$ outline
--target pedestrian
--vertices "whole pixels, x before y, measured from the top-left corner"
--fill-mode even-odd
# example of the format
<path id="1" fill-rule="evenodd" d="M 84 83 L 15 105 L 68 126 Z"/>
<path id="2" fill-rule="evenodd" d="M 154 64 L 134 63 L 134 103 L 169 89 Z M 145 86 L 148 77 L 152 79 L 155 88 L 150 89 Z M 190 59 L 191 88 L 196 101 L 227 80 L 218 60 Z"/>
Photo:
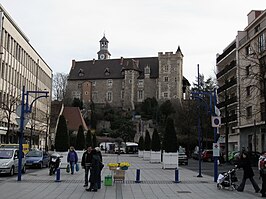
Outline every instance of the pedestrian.
<path id="1" fill-rule="evenodd" d="M 97 183 L 99 182 L 100 168 L 100 157 L 98 153 L 97 153 L 95 149 L 94 148 L 91 152 L 92 156 L 92 161 L 91 168 L 90 179 L 89 177 L 90 187 L 85 191 L 92 191 L 97 192 L 98 188 L 98 187 Z"/>
<path id="2" fill-rule="evenodd" d="M 102 169 L 104 166 L 103 162 L 102 155 L 101 151 L 99 147 L 95 147 L 96 153 L 98 154 L 100 158 L 100 162 L 99 167 L 100 165 L 100 170 L 98 174 L 98 177 L 97 186 L 99 190 L 101 187 L 101 173 Z"/>
<path id="3" fill-rule="evenodd" d="M 258 166 L 260 172 L 260 176 L 262 180 L 262 186 L 261 191 L 262 197 L 266 197 L 266 151 L 264 151 L 259 159 Z"/>
<path id="4" fill-rule="evenodd" d="M 256 193 L 258 193 L 260 190 L 259 186 L 257 184 L 253 178 L 254 177 L 254 173 L 252 168 L 250 159 L 247 152 L 245 150 L 241 155 L 238 165 L 235 167 L 239 168 L 243 168 L 244 173 L 243 174 L 242 182 L 241 183 L 237 189 L 237 191 L 242 192 L 244 191 L 245 183 L 246 183 L 246 179 L 249 179 L 251 182 Z"/>
<path id="5" fill-rule="evenodd" d="M 88 185 L 88 176 L 90 172 L 91 174 L 90 169 L 91 171 L 92 157 L 92 153 L 91 155 L 92 147 L 90 146 L 88 146 L 86 151 L 83 153 L 82 158 L 81 165 L 82 167 L 85 171 L 85 182 L 84 187 L 87 187 Z"/>
<path id="6" fill-rule="evenodd" d="M 71 146 L 69 150 L 67 158 L 67 161 L 70 165 L 71 173 L 73 176 L 74 172 L 74 167 L 77 163 L 78 161 L 78 157 L 76 152 L 73 146 Z"/>

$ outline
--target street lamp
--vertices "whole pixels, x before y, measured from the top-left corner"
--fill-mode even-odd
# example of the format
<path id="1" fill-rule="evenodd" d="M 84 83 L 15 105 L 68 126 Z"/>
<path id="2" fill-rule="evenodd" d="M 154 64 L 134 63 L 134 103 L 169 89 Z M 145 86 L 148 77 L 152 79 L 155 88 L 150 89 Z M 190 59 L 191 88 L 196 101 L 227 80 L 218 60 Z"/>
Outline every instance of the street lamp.
<path id="1" fill-rule="evenodd" d="M 21 109 L 20 120 L 20 126 L 19 143 L 19 153 L 18 170 L 18 181 L 21 181 L 21 177 L 22 161 L 22 145 L 23 139 L 24 121 L 24 114 L 33 112 L 32 111 L 32 107 L 34 102 L 40 98 L 45 97 L 47 98 L 49 92 L 47 91 L 26 91 L 25 93 L 25 86 L 23 86 L 22 91 Z M 41 94 L 41 95 L 37 97 L 29 104 L 29 95 L 31 94 Z M 25 96 L 26 98 L 26 104 L 24 104 L 25 102 Z"/>

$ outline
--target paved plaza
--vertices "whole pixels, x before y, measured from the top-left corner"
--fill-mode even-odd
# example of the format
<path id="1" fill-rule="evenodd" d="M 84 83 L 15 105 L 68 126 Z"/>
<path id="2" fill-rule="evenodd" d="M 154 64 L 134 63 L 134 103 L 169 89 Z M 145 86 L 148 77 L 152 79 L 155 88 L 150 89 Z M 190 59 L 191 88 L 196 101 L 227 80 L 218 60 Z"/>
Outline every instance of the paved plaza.
<path id="1" fill-rule="evenodd" d="M 163 170 L 161 164 L 149 163 L 149 162 L 137 157 L 137 155 L 125 155 L 103 154 L 103 159 L 105 166 L 102 172 L 102 181 L 106 175 L 113 174 L 106 165 L 110 162 L 118 162 L 127 161 L 132 165 L 125 173 L 125 182 L 116 182 L 111 186 L 105 186 L 102 182 L 102 188 L 96 192 L 87 192 L 83 186 L 84 182 L 84 170 L 81 170 L 73 175 L 66 173 L 65 169 L 62 168 L 60 178 L 61 182 L 55 182 L 55 176 L 48 176 L 48 169 L 44 168 L 22 176 L 22 179 L 19 183 L 16 176 L 7 178 L 0 177 L 0 199 L 39 199 L 43 198 L 48 199 L 60 198 L 65 199 L 136 199 L 172 199 L 176 198 L 189 199 L 207 198 L 224 199 L 228 198 L 239 199 L 261 198 L 260 194 L 254 192 L 254 190 L 250 183 L 246 184 L 245 191 L 241 192 L 226 190 L 218 190 L 216 184 L 213 180 L 213 177 L 205 175 L 201 178 L 198 178 L 196 172 L 186 169 L 186 166 L 179 166 L 179 183 L 175 183 L 175 170 Z M 136 170 L 140 168 L 140 179 L 141 183 L 136 183 Z M 256 180 L 259 184 L 261 187 L 261 182 Z"/>

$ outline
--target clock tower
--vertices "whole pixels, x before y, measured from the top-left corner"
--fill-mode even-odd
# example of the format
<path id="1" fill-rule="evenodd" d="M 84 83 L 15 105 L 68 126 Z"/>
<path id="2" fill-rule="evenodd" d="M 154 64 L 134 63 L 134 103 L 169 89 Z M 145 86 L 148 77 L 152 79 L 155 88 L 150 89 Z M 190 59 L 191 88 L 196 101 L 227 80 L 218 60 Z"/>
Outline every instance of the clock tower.
<path id="1" fill-rule="evenodd" d="M 96 54 L 98 54 L 98 59 L 102 60 L 107 59 L 109 59 L 111 55 L 109 51 L 108 50 L 108 45 L 109 41 L 106 39 L 105 34 L 102 39 L 98 42 L 100 42 L 100 51 Z"/>

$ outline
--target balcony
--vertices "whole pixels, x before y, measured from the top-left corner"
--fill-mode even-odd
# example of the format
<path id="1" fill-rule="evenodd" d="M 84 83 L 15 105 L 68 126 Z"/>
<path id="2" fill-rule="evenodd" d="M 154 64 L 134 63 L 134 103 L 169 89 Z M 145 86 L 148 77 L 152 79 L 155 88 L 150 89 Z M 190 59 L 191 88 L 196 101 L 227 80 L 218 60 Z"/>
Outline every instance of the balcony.
<path id="1" fill-rule="evenodd" d="M 217 89 L 217 92 L 218 94 L 227 89 L 237 84 L 237 81 L 235 77 L 234 79 L 232 79 L 226 83 L 222 86 Z"/>
<path id="2" fill-rule="evenodd" d="M 217 79 L 228 72 L 230 70 L 236 66 L 236 61 L 234 60 L 229 63 L 231 64 L 226 65 L 223 70 L 222 70 L 216 75 Z"/>
<path id="3" fill-rule="evenodd" d="M 218 104 L 217 103 L 217 108 L 221 108 L 226 106 L 227 105 L 228 106 L 233 103 L 237 102 L 237 96 L 233 97 L 225 101 L 223 101 Z"/>
<path id="4" fill-rule="evenodd" d="M 229 122 L 227 123 L 232 122 L 237 120 L 237 114 L 233 114 L 233 115 L 227 117 L 227 122 Z M 226 118 L 224 117 L 222 118 L 221 119 L 221 123 L 224 124 L 226 123 Z"/>
<path id="5" fill-rule="evenodd" d="M 234 43 L 228 48 L 219 56 L 216 58 L 216 63 L 217 63 L 223 59 L 225 57 L 231 52 L 236 49 L 236 43 L 234 40 Z"/>

